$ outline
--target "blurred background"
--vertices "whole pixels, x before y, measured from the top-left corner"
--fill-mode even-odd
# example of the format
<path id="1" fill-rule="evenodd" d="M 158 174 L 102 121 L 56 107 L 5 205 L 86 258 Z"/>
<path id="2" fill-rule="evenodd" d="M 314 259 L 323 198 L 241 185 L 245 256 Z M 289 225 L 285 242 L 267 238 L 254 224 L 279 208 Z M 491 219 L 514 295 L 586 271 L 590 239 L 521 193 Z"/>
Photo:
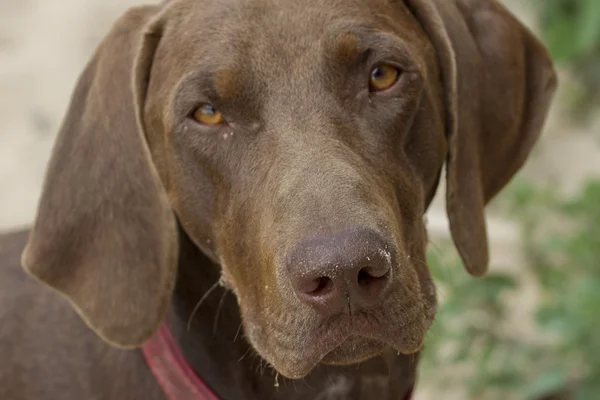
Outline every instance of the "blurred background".
<path id="1" fill-rule="evenodd" d="M 600 0 L 503 0 L 505 4 L 548 45 L 559 69 L 560 88 L 543 136 L 526 166 L 509 186 L 488 208 L 492 264 L 489 277 L 479 280 L 470 278 L 464 271 L 449 238 L 442 188 L 428 215 L 431 236 L 430 265 L 439 288 L 440 311 L 425 348 L 416 399 L 561 399 L 600 400 Z M 29 225 L 33 218 L 50 150 L 76 80 L 98 43 L 118 16 L 130 6 L 140 4 L 140 0 L 0 0 L 0 231 Z"/>

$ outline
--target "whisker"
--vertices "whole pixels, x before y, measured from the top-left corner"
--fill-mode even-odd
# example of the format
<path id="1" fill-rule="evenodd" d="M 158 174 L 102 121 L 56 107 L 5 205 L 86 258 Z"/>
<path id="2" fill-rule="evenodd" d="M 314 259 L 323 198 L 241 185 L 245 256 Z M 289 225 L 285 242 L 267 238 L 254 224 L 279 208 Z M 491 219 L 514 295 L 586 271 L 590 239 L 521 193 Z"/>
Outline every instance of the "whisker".
<path id="1" fill-rule="evenodd" d="M 259 373 L 261 377 L 264 377 L 265 375 L 265 360 L 261 357 L 259 360 L 259 364 L 258 369 L 259 367 Z"/>
<path id="2" fill-rule="evenodd" d="M 227 290 L 224 290 L 218 305 L 213 325 L 213 335 L 215 335 L 217 330 L 218 323 L 218 319 L 225 299 L 228 292 Z"/>
<path id="3" fill-rule="evenodd" d="M 422 264 L 423 266 L 428 267 L 428 265 L 425 261 L 418 258 L 411 258 L 411 260 L 416 261 Z"/>
<path id="4" fill-rule="evenodd" d="M 234 344 L 235 343 L 241 331 L 242 326 L 242 322 L 240 322 L 240 323 L 235 336 L 233 340 Z"/>
<path id="5" fill-rule="evenodd" d="M 219 279 L 218 281 L 209 288 L 198 302 L 192 311 L 188 320 L 187 327 L 188 333 L 191 329 L 191 323 L 193 319 L 194 316 L 198 310 L 201 305 L 217 287 L 219 287 L 221 280 Z"/>
<path id="6" fill-rule="evenodd" d="M 238 358 L 238 362 L 241 362 L 247 355 L 252 349 L 253 348 L 249 345 L 247 350 L 242 356 L 239 360 Z"/>
<path id="7" fill-rule="evenodd" d="M 434 325 L 431 326 L 426 335 L 428 339 L 429 338 L 439 338 L 441 337 L 441 333 L 438 326 L 434 324 Z"/>
<path id="8" fill-rule="evenodd" d="M 452 282 L 452 276 L 451 272 L 452 270 L 448 265 L 444 256 L 444 252 L 442 248 L 434 242 L 433 241 L 429 241 L 429 243 L 434 251 L 436 251 L 438 256 L 438 259 L 441 264 L 443 268 L 442 268 L 446 275 L 445 278 L 448 282 Z"/>
<path id="9" fill-rule="evenodd" d="M 450 278 L 450 274 L 449 274 L 451 270 L 447 265 L 445 261 L 441 259 L 441 252 L 440 254 L 440 261 L 442 264 L 444 272 L 446 275 L 446 279 Z M 445 294 L 439 284 L 435 284 L 434 286 L 436 290 L 436 292 L 439 296 L 439 298 L 445 298 Z M 427 268 L 429 268 L 429 266 L 426 261 L 416 258 L 411 259 L 421 264 Z M 431 245 L 434 242 L 430 242 Z"/>
<path id="10" fill-rule="evenodd" d="M 443 255 L 443 249 L 436 243 L 430 240 L 428 240 L 428 244 L 432 246 L 435 251 L 437 252 L 440 257 Z"/>

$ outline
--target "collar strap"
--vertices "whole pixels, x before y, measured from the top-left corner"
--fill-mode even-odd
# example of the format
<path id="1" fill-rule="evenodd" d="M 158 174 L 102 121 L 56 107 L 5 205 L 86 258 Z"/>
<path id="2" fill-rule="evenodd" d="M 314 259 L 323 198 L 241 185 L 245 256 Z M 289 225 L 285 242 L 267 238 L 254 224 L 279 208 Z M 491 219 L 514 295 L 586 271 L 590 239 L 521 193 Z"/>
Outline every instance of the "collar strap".
<path id="1" fill-rule="evenodd" d="M 203 380 L 198 377 L 184 358 L 173 337 L 166 323 L 164 323 L 150 341 L 145 344 L 142 348 L 143 354 L 155 378 L 165 394 L 167 399 L 172 400 L 220 400 L 206 384 Z"/>
<path id="2" fill-rule="evenodd" d="M 153 374 L 168 400 L 220 400 L 201 378 L 200 379 L 192 369 L 183 356 L 174 339 L 166 323 L 164 323 L 153 337 L 142 347 L 142 351 L 147 363 Z M 404 400 L 411 400 L 413 389 L 411 388 L 404 398 Z"/>

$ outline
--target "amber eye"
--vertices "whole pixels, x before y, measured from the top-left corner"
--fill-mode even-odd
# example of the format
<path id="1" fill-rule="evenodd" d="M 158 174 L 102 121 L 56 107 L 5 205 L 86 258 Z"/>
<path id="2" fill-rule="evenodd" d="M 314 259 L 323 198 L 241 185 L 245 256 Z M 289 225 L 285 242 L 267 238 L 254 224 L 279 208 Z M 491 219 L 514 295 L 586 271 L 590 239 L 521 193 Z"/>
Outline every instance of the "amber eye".
<path id="1" fill-rule="evenodd" d="M 222 113 L 218 111 L 215 107 L 209 104 L 203 104 L 194 111 L 192 115 L 195 120 L 200 123 L 207 125 L 219 125 L 224 122 L 224 118 Z"/>
<path id="2" fill-rule="evenodd" d="M 400 72 L 396 67 L 386 64 L 382 64 L 372 69 L 370 76 L 369 84 L 372 91 L 382 91 L 387 89 L 391 87 L 398 79 Z"/>

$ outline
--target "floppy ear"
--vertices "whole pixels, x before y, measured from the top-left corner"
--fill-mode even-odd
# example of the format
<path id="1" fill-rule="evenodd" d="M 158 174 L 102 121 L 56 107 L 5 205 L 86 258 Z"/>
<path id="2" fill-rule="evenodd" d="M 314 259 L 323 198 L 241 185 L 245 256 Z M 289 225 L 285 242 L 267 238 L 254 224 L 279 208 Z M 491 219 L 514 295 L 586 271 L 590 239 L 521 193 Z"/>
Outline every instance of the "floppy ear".
<path id="1" fill-rule="evenodd" d="M 509 181 L 524 163 L 542 130 L 557 82 L 551 59 L 543 45 L 496 0 L 405 0 L 436 49 L 441 69 L 446 99 L 449 152 L 447 162 L 447 210 L 454 242 L 468 271 L 475 276 L 483 276 L 487 271 L 489 259 L 484 207 Z"/>
<path id="2" fill-rule="evenodd" d="M 152 336 L 160 325 L 168 307 L 176 275 L 177 240 L 175 219 L 146 144 L 140 116 L 153 56 L 160 37 L 161 22 L 156 16 L 159 7 L 143 7 L 130 10 L 116 22 L 79 79 L 50 160 L 35 223 L 21 261 L 27 272 L 66 296 L 88 325 L 102 338 L 118 347 L 133 347 L 141 344 Z"/>

